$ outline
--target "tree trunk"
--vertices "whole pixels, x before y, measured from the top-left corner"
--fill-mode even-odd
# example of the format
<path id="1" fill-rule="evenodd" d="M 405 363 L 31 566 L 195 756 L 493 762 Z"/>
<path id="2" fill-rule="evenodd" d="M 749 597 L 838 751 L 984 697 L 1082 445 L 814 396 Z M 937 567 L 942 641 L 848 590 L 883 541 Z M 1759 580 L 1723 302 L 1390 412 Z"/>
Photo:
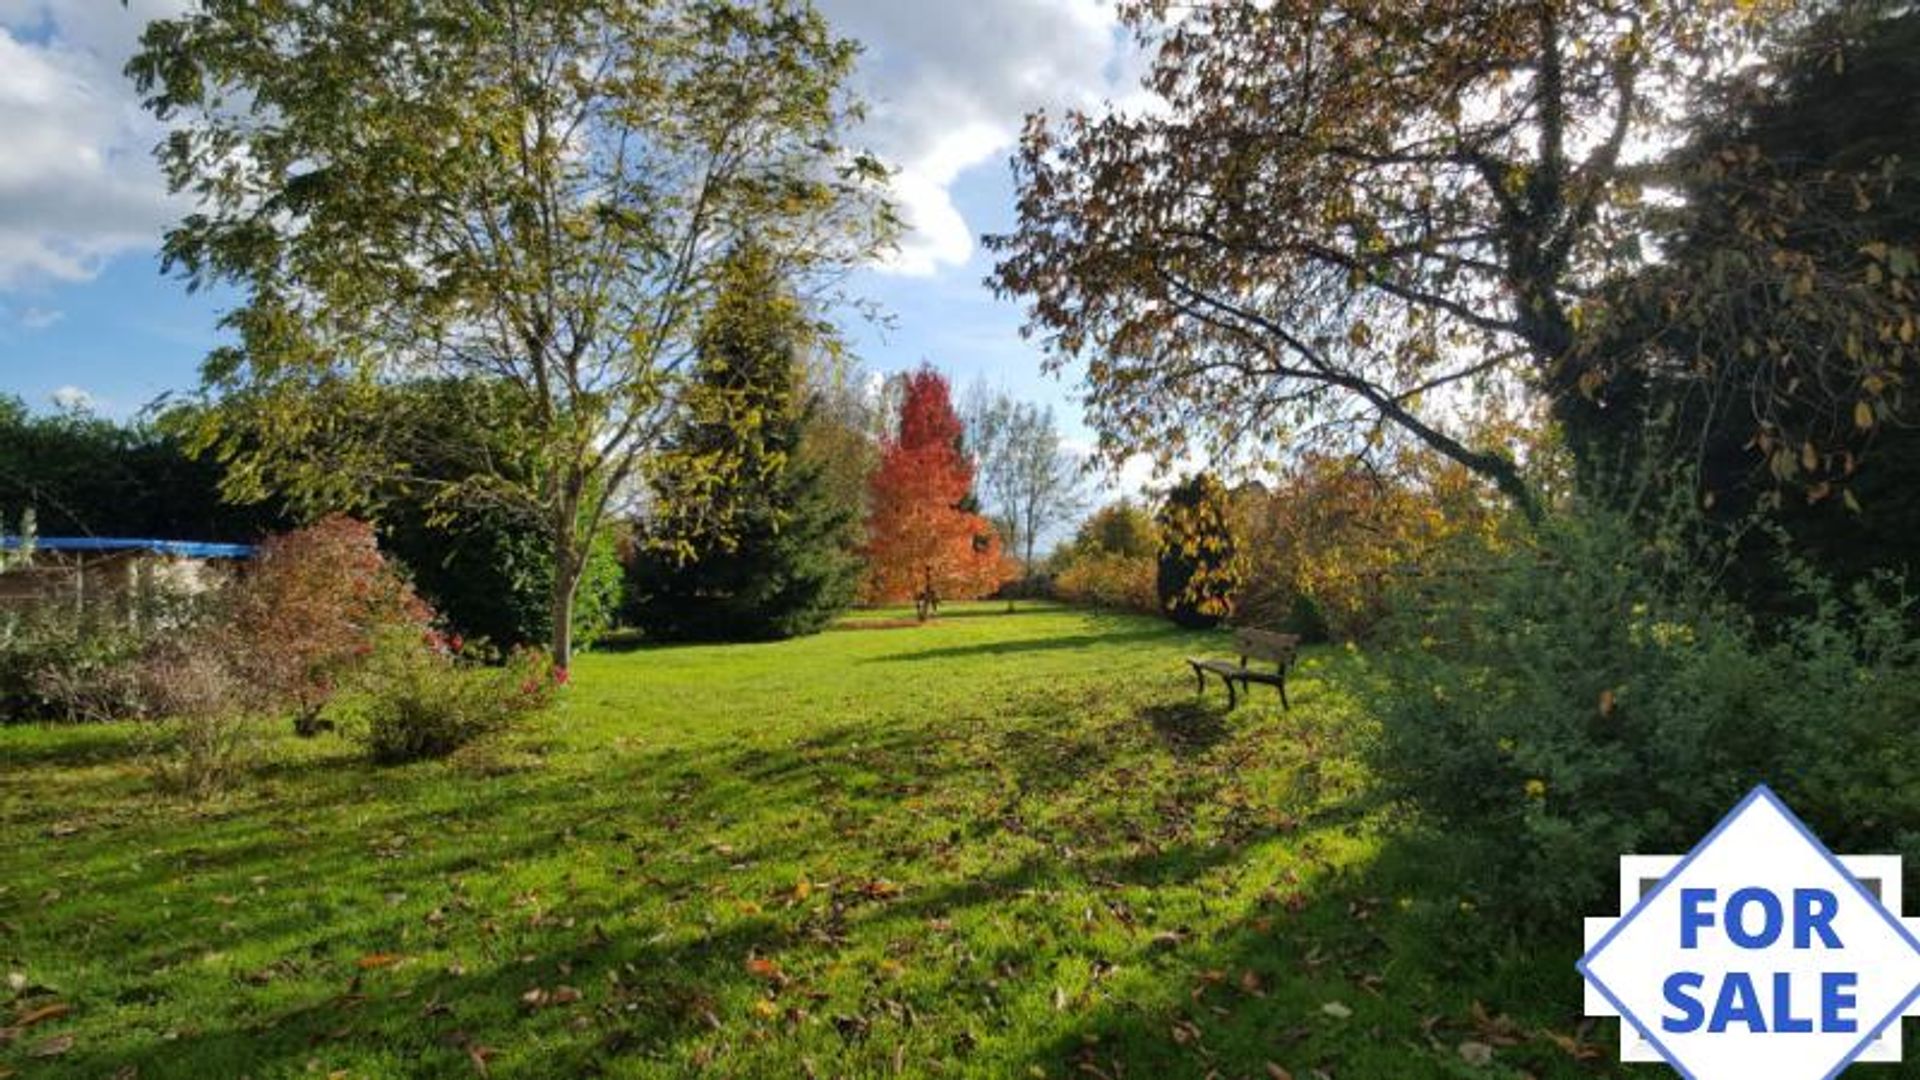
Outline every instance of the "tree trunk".
<path id="1" fill-rule="evenodd" d="M 553 575 L 550 596 L 550 647 L 553 663 L 560 668 L 570 667 L 573 647 L 572 615 L 585 560 L 577 552 L 577 539 L 573 527 L 573 514 L 556 514 L 553 542 Z"/>

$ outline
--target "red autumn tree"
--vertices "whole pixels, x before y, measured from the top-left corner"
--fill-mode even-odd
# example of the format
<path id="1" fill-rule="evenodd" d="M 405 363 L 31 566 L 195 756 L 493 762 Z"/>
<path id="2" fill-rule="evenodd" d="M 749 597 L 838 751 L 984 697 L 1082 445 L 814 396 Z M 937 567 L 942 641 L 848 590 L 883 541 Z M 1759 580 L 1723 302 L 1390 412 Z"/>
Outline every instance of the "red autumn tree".
<path id="1" fill-rule="evenodd" d="M 870 601 L 898 602 L 913 598 L 919 619 L 927 619 L 943 597 L 978 597 L 992 591 L 1006 576 L 997 538 L 985 518 L 967 508 L 974 473 L 962 446 L 962 424 L 952 406 L 948 380 L 925 366 L 906 378 L 896 432 L 882 439 L 882 459 L 871 480 L 871 512 L 866 553 L 869 563 L 866 593 Z"/>

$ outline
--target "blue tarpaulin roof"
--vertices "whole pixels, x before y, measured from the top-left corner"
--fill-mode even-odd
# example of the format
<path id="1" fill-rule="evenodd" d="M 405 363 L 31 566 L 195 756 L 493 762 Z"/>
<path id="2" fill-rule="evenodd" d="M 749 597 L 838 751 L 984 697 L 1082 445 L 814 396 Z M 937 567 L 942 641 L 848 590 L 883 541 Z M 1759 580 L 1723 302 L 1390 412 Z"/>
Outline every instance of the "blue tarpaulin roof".
<path id="1" fill-rule="evenodd" d="M 255 552 L 253 545 L 131 538 L 62 537 L 37 537 L 33 545 L 36 550 L 79 552 L 143 551 L 158 554 L 195 558 L 250 558 Z M 0 536 L 0 549 L 12 550 L 20 546 L 20 538 L 16 536 Z"/>

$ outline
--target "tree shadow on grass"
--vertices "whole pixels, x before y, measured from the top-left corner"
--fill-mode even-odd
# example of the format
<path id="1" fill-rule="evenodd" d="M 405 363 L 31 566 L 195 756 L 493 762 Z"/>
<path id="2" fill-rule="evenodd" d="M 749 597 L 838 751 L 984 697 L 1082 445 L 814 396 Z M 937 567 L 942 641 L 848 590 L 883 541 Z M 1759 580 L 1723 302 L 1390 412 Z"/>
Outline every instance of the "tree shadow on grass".
<path id="1" fill-rule="evenodd" d="M 1246 788 L 1231 755 L 1238 747 L 1260 768 L 1305 751 L 1299 727 L 1252 709 L 1233 722 L 1207 706 L 1164 701 L 1174 678 L 1130 688 L 1095 679 L 1034 687 L 961 718 L 926 724 L 893 716 L 828 724 L 802 738 L 716 740 L 572 760 L 524 774 L 470 779 L 437 764 L 380 770 L 336 756 L 271 773 L 272 797 L 227 818 L 133 822 L 124 836 L 81 834 L 56 851 L 83 874 L 66 883 L 60 925 L 90 928 L 57 956 L 144 969 L 79 1001 L 78 1018 L 118 1024 L 125 1037 L 83 1039 L 51 1075 L 93 1077 L 131 1063 L 141 1076 L 294 1075 L 309 1061 L 361 1075 L 473 1075 L 476 1050 L 496 1077 L 586 1076 L 637 1068 L 684 1075 L 716 1044 L 715 1074 L 769 1075 L 764 1055 L 742 1070 L 725 1057 L 761 1037 L 795 1041 L 832 1075 L 887 1075 L 892 1045 L 922 1037 L 886 1009 L 902 997 L 923 1013 L 942 1010 L 938 1051 L 987 1076 L 1031 1050 L 1049 1072 L 1079 1051 L 1081 1034 L 1108 1032 L 1116 1048 L 1167 1037 L 1148 1022 L 1174 1005 L 1141 998 L 1084 1014 L 1057 1007 L 1052 973 L 1032 963 L 1040 933 L 1060 941 L 1053 963 L 1099 962 L 1168 974 L 1168 1002 L 1187 1002 L 1198 950 L 1271 966 L 1270 982 L 1319 991 L 1324 977 L 1289 973 L 1319 942 L 1302 938 L 1274 957 L 1271 941 L 1209 931 L 1204 942 L 1182 929 L 1236 877 L 1272 878 L 1305 833 L 1360 826 L 1344 799 L 1322 817 Z M 937 967 L 937 982 L 913 991 L 825 976 L 850 953 L 863 965 L 885 944 Z M 985 980 L 996 997 L 1021 998 L 1043 1029 L 968 1047 Z M 208 1003 L 176 1037 L 145 1011 L 176 995 Z M 359 970 L 356 956 L 458 954 L 466 974 L 422 958 Z M 24 889 L 0 905 L 0 917 L 33 926 Z M 1096 942 L 1084 927 L 1126 918 L 1119 945 Z M 579 1003 L 526 1003 L 527 993 L 582 990 Z M 790 986 L 748 966 L 759 955 L 778 957 Z M 1340 923 L 1346 891 L 1313 900 Z M 796 900 L 794 873 L 819 884 Z M 902 891 L 873 893 L 876 878 L 890 878 Z M 55 944 L 31 932 L 30 944 L 51 956 Z M 1333 935 L 1326 956 L 1357 947 Z M 1262 1025 L 1300 1022 L 1270 1010 Z M 1198 1074 L 1184 1058 L 1166 1075 Z M 246 964 L 219 953 L 249 947 Z M 777 1015 L 750 1012 L 764 998 Z"/>
<path id="2" fill-rule="evenodd" d="M 1227 739 L 1231 733 L 1222 711 L 1198 700 L 1156 704 L 1141 709 L 1138 715 L 1169 750 L 1179 757 L 1193 757 L 1207 753 Z"/>
<path id="3" fill-rule="evenodd" d="M 1626 1075 L 1614 1059 L 1612 1022 L 1595 1024 L 1582 1018 L 1580 979 L 1572 967 L 1581 947 L 1576 929 L 1550 939 L 1520 939 L 1465 906 L 1442 900 L 1449 871 L 1436 865 L 1434 843 L 1390 834 L 1372 860 L 1296 891 L 1270 890 L 1221 936 L 1168 945 L 1156 956 L 1157 941 L 1113 962 L 1165 972 L 1164 980 L 1097 997 L 1026 1060 L 1032 1075 L 1409 1078 L 1474 1076 L 1465 1043 L 1493 1049 L 1492 1076 L 1569 1080 Z M 1366 805 L 1331 807 L 1309 828 L 1338 829 L 1371 813 Z"/>
<path id="4" fill-rule="evenodd" d="M 73 768 L 120 764 L 139 759 L 148 749 L 122 725 L 45 725 L 46 731 L 30 731 L 35 725 L 0 725 L 0 737 L 8 740 L 3 754 L 4 770 L 25 770 L 42 767 Z M 43 740 L 29 736 L 57 735 Z"/>
<path id="5" fill-rule="evenodd" d="M 1168 630 L 1153 628 L 1101 633 L 982 643 L 941 647 L 866 658 L 861 663 L 886 663 L 954 659 L 984 656 L 1006 656 L 1029 653 L 1069 650 L 1087 650 L 1120 643 L 1168 640 L 1172 636 Z"/>

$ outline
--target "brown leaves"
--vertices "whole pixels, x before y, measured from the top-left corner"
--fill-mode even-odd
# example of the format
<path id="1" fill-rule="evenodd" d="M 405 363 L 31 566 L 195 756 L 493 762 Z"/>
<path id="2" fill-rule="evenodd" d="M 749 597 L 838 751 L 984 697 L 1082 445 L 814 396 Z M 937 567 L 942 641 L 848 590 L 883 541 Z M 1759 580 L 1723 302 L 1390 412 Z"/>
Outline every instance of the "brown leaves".
<path id="1" fill-rule="evenodd" d="M 745 962 L 746 971 L 754 977 L 778 985 L 785 985 L 789 980 L 777 961 L 769 957 L 749 956 Z"/>
<path id="2" fill-rule="evenodd" d="M 16 1017 L 13 1026 L 20 1029 L 30 1028 L 40 1023 L 66 1016 L 72 1011 L 70 1004 L 59 1002 L 55 1002 L 50 1004 L 25 1011 Z"/>
<path id="3" fill-rule="evenodd" d="M 584 995 L 579 989 L 565 985 L 561 985 L 550 991 L 539 987 L 532 988 L 522 994 L 520 998 L 521 1005 L 529 1011 L 537 1011 L 544 1008 L 562 1006 L 576 1003 L 582 1000 Z"/>
<path id="4" fill-rule="evenodd" d="M 49 1037 L 27 1050 L 27 1056 L 35 1058 L 48 1058 L 63 1055 L 72 1049 L 75 1044 L 75 1037 L 70 1034 Z"/>
<path id="5" fill-rule="evenodd" d="M 363 971 L 381 969 L 393 966 L 401 961 L 402 957 L 398 954 L 382 953 L 376 953 L 365 954 L 355 961 L 356 967 Z"/>

